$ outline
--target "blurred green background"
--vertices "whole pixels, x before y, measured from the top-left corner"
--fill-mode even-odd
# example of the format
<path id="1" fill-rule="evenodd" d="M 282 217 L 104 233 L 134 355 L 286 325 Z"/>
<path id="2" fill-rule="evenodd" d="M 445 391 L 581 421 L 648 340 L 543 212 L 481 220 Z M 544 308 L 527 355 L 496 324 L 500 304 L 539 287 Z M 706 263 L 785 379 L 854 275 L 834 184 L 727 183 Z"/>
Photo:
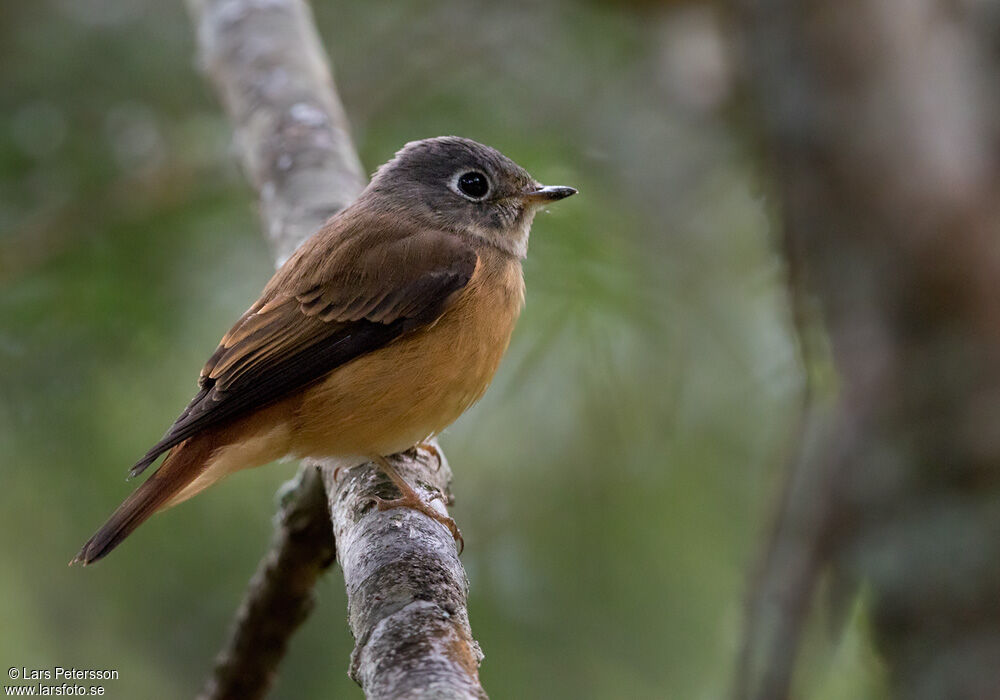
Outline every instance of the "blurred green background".
<path id="1" fill-rule="evenodd" d="M 719 698 L 727 693 L 738 654 L 746 582 L 761 545 L 796 424 L 802 381 L 764 195 L 736 102 L 739 67 L 726 22 L 709 6 L 592 3 L 316 2 L 315 11 L 365 166 L 370 172 L 407 141 L 446 133 L 468 136 L 500 148 L 544 182 L 577 186 L 582 194 L 536 218 L 526 270 L 528 304 L 492 391 L 441 438 L 457 476 L 455 515 L 465 534 L 472 627 L 486 654 L 480 676 L 493 698 Z M 88 570 L 65 567 L 73 553 L 129 491 L 124 471 L 159 437 L 193 393 L 198 370 L 223 332 L 256 295 L 273 270 L 250 190 L 237 167 L 230 129 L 195 63 L 193 31 L 181 3 L 149 0 L 41 0 L 0 6 L 0 666 L 116 668 L 121 678 L 105 683 L 112 698 L 193 697 L 222 642 L 242 592 L 270 538 L 275 492 L 295 467 L 281 464 L 243 474 L 146 524 L 106 561 Z M 341 575 L 335 570 L 320 584 L 319 606 L 293 643 L 273 695 L 277 698 L 361 697 L 346 673 L 351 647 Z M 800 687 L 809 698 L 881 697 L 879 672 L 854 614 L 846 637 L 817 633 Z"/>

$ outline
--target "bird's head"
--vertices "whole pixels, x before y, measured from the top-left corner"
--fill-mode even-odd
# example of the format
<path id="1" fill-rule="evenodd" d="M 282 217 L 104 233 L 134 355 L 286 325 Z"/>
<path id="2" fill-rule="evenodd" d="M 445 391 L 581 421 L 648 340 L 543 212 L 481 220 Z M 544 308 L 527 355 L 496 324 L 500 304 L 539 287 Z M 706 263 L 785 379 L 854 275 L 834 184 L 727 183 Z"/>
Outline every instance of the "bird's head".
<path id="1" fill-rule="evenodd" d="M 447 136 L 410 142 L 377 171 L 364 195 L 367 204 L 391 215 L 413 217 L 419 225 L 432 226 L 488 244 L 520 258 L 526 256 L 529 230 L 534 214 L 540 207 L 576 193 L 572 187 L 540 185 L 521 167 L 495 149 L 465 138 Z"/>

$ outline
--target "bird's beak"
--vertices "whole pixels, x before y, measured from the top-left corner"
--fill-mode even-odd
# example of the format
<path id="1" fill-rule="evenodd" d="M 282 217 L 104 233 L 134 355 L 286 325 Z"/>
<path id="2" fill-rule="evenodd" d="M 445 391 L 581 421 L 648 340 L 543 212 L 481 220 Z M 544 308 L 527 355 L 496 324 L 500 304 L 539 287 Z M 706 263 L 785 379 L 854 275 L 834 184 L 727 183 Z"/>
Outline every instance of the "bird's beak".
<path id="1" fill-rule="evenodd" d="M 564 186 L 540 186 L 526 191 L 521 196 L 527 201 L 539 204 L 556 201 L 563 199 L 577 193 L 575 188 Z"/>

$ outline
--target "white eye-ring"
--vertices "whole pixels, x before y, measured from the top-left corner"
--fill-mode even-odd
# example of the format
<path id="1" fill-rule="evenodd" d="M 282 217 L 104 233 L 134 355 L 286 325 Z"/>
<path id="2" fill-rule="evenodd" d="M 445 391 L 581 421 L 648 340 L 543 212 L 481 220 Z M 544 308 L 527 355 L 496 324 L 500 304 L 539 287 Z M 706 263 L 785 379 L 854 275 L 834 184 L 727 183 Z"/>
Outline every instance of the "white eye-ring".
<path id="1" fill-rule="evenodd" d="M 490 183 L 488 177 L 480 171 L 476 170 L 462 170 L 455 174 L 450 184 L 450 188 L 461 196 L 472 201 L 481 201 L 490 193 Z"/>

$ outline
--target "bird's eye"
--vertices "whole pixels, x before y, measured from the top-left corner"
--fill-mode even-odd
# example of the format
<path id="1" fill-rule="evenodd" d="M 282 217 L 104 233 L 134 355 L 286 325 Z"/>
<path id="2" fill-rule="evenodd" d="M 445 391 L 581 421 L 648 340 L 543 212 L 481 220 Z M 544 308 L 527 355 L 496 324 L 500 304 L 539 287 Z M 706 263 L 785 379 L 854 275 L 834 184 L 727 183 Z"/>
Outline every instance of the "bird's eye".
<path id="1" fill-rule="evenodd" d="M 489 182 L 487 178 L 483 173 L 476 171 L 469 171 L 459 175 L 456 182 L 457 189 L 465 196 L 474 200 L 479 200 L 485 197 L 489 191 Z"/>

